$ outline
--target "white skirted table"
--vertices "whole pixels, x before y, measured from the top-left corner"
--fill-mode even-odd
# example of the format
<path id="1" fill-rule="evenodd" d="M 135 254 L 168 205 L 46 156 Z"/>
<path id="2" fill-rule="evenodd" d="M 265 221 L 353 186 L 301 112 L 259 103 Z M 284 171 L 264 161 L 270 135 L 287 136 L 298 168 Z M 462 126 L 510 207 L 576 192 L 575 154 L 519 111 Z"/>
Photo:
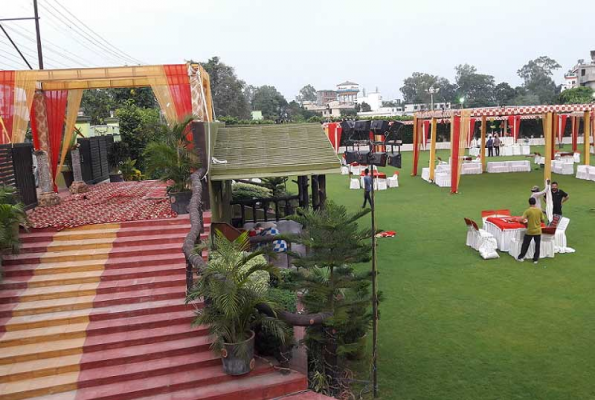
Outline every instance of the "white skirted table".
<path id="1" fill-rule="evenodd" d="M 483 225 L 483 229 L 494 236 L 498 245 L 498 250 L 509 252 L 512 240 L 520 231 L 525 231 L 526 227 L 522 224 L 517 222 L 506 222 L 509 218 L 488 218 Z"/>

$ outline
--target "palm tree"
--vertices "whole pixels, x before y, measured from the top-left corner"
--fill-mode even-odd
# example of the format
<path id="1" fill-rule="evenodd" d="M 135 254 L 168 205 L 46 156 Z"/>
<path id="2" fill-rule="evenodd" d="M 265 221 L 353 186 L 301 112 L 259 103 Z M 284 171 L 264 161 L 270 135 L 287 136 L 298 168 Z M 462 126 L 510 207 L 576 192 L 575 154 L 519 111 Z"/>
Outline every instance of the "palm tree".
<path id="1" fill-rule="evenodd" d="M 187 191 L 189 188 L 191 174 L 199 165 L 197 156 L 190 148 L 191 141 L 188 139 L 189 131 L 189 124 L 195 119 L 192 115 L 183 121 L 170 127 L 164 126 L 164 139 L 158 142 L 152 142 L 148 144 L 144 152 L 146 166 L 148 175 L 158 176 L 160 180 L 173 182 L 168 189 L 171 192 L 178 192 Z"/>

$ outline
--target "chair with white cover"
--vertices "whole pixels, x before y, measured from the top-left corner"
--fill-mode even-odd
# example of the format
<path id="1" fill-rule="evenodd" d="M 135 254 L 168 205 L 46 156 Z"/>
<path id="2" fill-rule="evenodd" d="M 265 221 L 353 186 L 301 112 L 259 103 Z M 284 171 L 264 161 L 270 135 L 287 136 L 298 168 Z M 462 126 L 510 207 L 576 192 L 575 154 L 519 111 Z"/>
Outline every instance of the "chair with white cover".
<path id="1" fill-rule="evenodd" d="M 451 175 L 449 171 L 449 173 L 443 172 L 436 172 L 435 175 L 435 183 L 440 187 L 450 187 L 451 185 Z"/>
<path id="2" fill-rule="evenodd" d="M 360 189 L 360 183 L 359 179 L 352 178 L 351 180 L 350 178 L 350 189 Z"/>
<path id="3" fill-rule="evenodd" d="M 360 166 L 359 165 L 357 166 L 350 165 L 349 167 L 353 175 L 360 175 L 360 174 L 362 170 Z"/>
<path id="4" fill-rule="evenodd" d="M 468 218 L 464 218 L 467 228 L 467 230 L 466 245 L 470 247 L 475 248 L 476 233 L 474 228 L 471 222 Z"/>
<path id="5" fill-rule="evenodd" d="M 429 168 L 422 168 L 422 172 L 421 175 L 422 179 L 428 182 L 431 180 L 429 178 L 430 174 Z M 390 183 L 389 186 L 390 188 Z"/>
<path id="6" fill-rule="evenodd" d="M 398 176 L 399 175 L 395 173 L 392 177 L 387 178 L 387 183 L 389 188 L 394 188 L 399 187 Z"/>
<path id="7" fill-rule="evenodd" d="M 377 184 L 375 188 L 377 190 L 387 190 L 388 186 L 387 185 L 387 179 L 381 178 L 379 178 L 376 180 Z"/>
<path id="8" fill-rule="evenodd" d="M 574 162 L 578 164 L 579 162 L 580 164 L 580 153 L 576 152 L 575 152 L 573 156 L 574 160 Z"/>
<path id="9" fill-rule="evenodd" d="M 554 251 L 557 253 L 569 253 L 574 252 L 574 249 L 567 247 L 567 240 L 565 232 L 569 224 L 570 220 L 566 217 L 562 217 L 559 222 L 556 228 L 554 239 Z"/>
<path id="10" fill-rule="evenodd" d="M 348 175 L 349 173 L 349 167 L 347 166 L 341 166 L 341 174 L 344 175 Z"/>
<path id="11" fill-rule="evenodd" d="M 539 258 L 554 258 L 554 239 L 555 235 L 543 233 L 541 236 L 540 253 Z M 515 236 L 511 240 L 509 254 L 516 259 L 520 254 L 522 247 L 522 245 L 526 231 L 520 229 Z M 533 258 L 534 253 L 535 249 L 535 244 L 533 240 L 529 246 L 528 250 L 525 256 L 525 259 Z"/>
<path id="12" fill-rule="evenodd" d="M 483 259 L 488 259 L 499 258 L 497 251 L 497 242 L 493 235 L 486 231 L 482 229 L 480 229 L 474 221 L 470 220 L 473 230 L 474 234 L 474 238 L 472 240 L 472 246 L 475 250 L 479 251 L 480 255 Z"/>
<path id="13" fill-rule="evenodd" d="M 583 179 L 588 180 L 589 178 L 589 170 L 588 166 L 584 165 L 578 165 L 577 167 L 576 178 L 579 179 Z"/>

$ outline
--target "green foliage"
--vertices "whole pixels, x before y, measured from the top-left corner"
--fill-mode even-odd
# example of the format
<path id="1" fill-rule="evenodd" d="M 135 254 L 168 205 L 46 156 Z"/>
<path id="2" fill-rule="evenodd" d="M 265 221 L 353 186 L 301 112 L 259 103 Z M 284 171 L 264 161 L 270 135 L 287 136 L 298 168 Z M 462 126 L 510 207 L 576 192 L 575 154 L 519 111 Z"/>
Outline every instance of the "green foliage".
<path id="1" fill-rule="evenodd" d="M 357 273 L 354 268 L 355 264 L 369 261 L 371 257 L 371 248 L 369 241 L 372 234 L 370 229 L 359 229 L 357 221 L 369 213 L 369 209 L 354 213 L 348 213 L 346 208 L 329 201 L 324 209 L 315 211 L 309 210 L 290 218 L 303 225 L 303 232 L 298 235 L 286 235 L 289 241 L 303 245 L 308 249 L 306 255 L 292 254 L 297 271 L 292 277 L 292 285 L 304 292 L 302 302 L 307 313 L 331 312 L 333 316 L 320 326 L 307 327 L 305 340 L 309 350 L 310 372 L 314 377 L 318 374 L 330 377 L 329 385 L 334 386 L 341 373 L 342 363 L 336 359 L 361 352 L 363 343 L 361 339 L 369 329 L 371 321 L 371 314 L 369 310 L 371 299 L 369 288 L 371 283 L 371 276 L 369 272 Z"/>
<path id="2" fill-rule="evenodd" d="M 220 61 L 219 57 L 213 57 L 205 63 L 201 63 L 204 69 L 209 73 L 212 97 L 216 116 L 229 116 L 241 119 L 248 119 L 250 116 L 249 102 L 243 92 L 246 86 L 245 82 L 237 77 L 233 68 Z"/>
<path id="3" fill-rule="evenodd" d="M 137 181 L 141 179 L 141 171 L 136 168 L 137 160 L 132 160 L 131 158 L 127 158 L 118 165 L 122 173 L 122 176 L 125 181 Z"/>
<path id="4" fill-rule="evenodd" d="M 286 195 L 286 184 L 288 180 L 288 177 L 272 177 L 268 178 L 263 178 L 262 181 L 263 185 L 268 189 L 269 189 L 274 197 L 278 197 Z"/>
<path id="5" fill-rule="evenodd" d="M 182 122 L 171 127 L 163 127 L 164 136 L 161 141 L 152 142 L 148 144 L 144 152 L 147 174 L 154 176 L 166 182 L 173 181 L 167 189 L 171 192 L 179 192 L 188 190 L 190 182 L 190 177 L 192 173 L 198 166 L 198 160 L 196 155 L 189 148 L 190 142 L 187 137 L 187 127 L 192 121 L 194 117 L 189 117 Z"/>
<path id="6" fill-rule="evenodd" d="M 295 291 L 286 289 L 278 288 L 269 288 L 267 295 L 267 299 L 269 303 L 273 305 L 274 308 L 287 311 L 293 313 L 297 311 L 297 296 Z"/>
<path id="7" fill-rule="evenodd" d="M 239 125 L 266 125 L 275 124 L 275 121 L 266 119 L 260 120 L 251 120 L 239 119 L 235 117 L 227 116 L 222 117 L 217 117 L 218 121 L 223 122 L 228 126 Z"/>
<path id="8" fill-rule="evenodd" d="M 526 95 L 535 96 L 539 99 L 539 104 L 551 104 L 556 102 L 558 98 L 559 89 L 552 78 L 553 72 L 561 67 L 556 61 L 546 56 L 541 56 L 534 60 L 531 60 L 516 72 L 525 81 L 523 86 L 527 91 Z M 515 103 L 519 104 L 521 100 L 517 100 Z"/>
<path id="9" fill-rule="evenodd" d="M 434 95 L 434 102 L 451 102 L 455 100 L 455 92 L 456 86 L 450 83 L 448 79 L 426 73 L 414 72 L 411 77 L 409 77 L 404 80 L 404 84 L 400 89 L 403 95 L 404 101 L 407 103 L 420 103 L 429 104 L 431 99 L 428 89 L 433 86 L 435 88 L 440 89 L 438 93 Z"/>
<path id="10" fill-rule="evenodd" d="M 276 88 L 273 86 L 264 85 L 259 87 L 255 90 L 252 102 L 252 110 L 261 110 L 265 119 L 276 120 L 284 113 L 288 103 L 282 94 L 278 92 Z"/>
<path id="11" fill-rule="evenodd" d="M 244 200 L 248 200 L 260 198 L 265 198 L 272 197 L 272 193 L 271 190 L 264 187 L 245 183 L 239 182 L 233 184 L 232 189 L 232 201 Z"/>
<path id="12" fill-rule="evenodd" d="M 477 73 L 476 67 L 468 64 L 462 64 L 455 67 L 456 73 L 457 98 L 465 97 L 465 107 L 483 107 L 495 105 L 494 92 L 495 84 L 494 76 Z"/>
<path id="13" fill-rule="evenodd" d="M 592 88 L 583 86 L 582 86 L 562 91 L 559 97 L 561 104 L 583 104 L 592 102 L 594 99 L 593 95 L 595 92 Z"/>
<path id="14" fill-rule="evenodd" d="M 317 95 L 316 90 L 312 85 L 308 84 L 301 88 L 297 97 L 298 100 L 301 104 L 305 101 L 316 101 L 317 99 Z"/>
<path id="15" fill-rule="evenodd" d="M 501 106 L 506 105 L 510 105 L 512 101 L 515 97 L 517 93 L 515 89 L 511 87 L 507 82 L 501 82 L 494 87 L 494 98 L 496 105 Z"/>
<path id="16" fill-rule="evenodd" d="M 284 341 L 285 337 L 284 325 L 279 320 L 263 316 L 256 311 L 256 304 L 267 303 L 268 279 L 270 274 L 277 275 L 277 268 L 266 262 L 261 251 L 247 253 L 249 246 L 248 235 L 244 233 L 234 241 L 227 240 L 221 232 L 217 232 L 212 249 L 210 250 L 211 258 L 201 277 L 189 293 L 186 302 L 205 299 L 205 307 L 197 310 L 193 325 L 206 325 L 214 339 L 213 348 L 217 351 L 221 350 L 223 343 L 241 343 L 249 337 L 249 332 L 258 323 L 264 331 Z"/>
<path id="17" fill-rule="evenodd" d="M 114 142 L 110 151 L 108 155 L 108 161 L 110 168 L 111 172 L 116 173 L 120 170 L 120 164 L 127 158 L 129 158 L 129 151 L 128 146 L 125 142 L 119 141 L 121 142 Z"/>
<path id="18" fill-rule="evenodd" d="M 116 103 L 112 95 L 111 89 L 96 89 L 94 90 L 84 90 L 81 102 L 80 108 L 84 110 L 85 115 L 91 118 L 90 125 L 100 125 L 104 124 L 104 119 L 109 117 L 111 111 L 116 109 Z"/>
<path id="19" fill-rule="evenodd" d="M 360 110 L 362 112 L 367 112 L 372 111 L 371 108 L 371 107 L 368 103 L 364 102 L 362 102 L 361 105 L 359 103 L 358 105 L 360 105 Z"/>
<path id="20" fill-rule="evenodd" d="M 137 160 L 139 169 L 145 170 L 145 163 L 143 153 L 147 144 L 152 141 L 161 141 L 165 133 L 160 118 L 159 110 L 155 109 L 147 109 L 139 107 L 130 98 L 117 110 L 116 114 L 119 119 L 121 139 L 128 146 L 130 158 Z"/>
<path id="21" fill-rule="evenodd" d="M 18 253 L 20 248 L 19 231 L 19 226 L 27 226 L 27 219 L 23 204 L 17 201 L 16 191 L 13 187 L 7 186 L 0 186 L 0 250 L 7 250 L 13 253 Z"/>

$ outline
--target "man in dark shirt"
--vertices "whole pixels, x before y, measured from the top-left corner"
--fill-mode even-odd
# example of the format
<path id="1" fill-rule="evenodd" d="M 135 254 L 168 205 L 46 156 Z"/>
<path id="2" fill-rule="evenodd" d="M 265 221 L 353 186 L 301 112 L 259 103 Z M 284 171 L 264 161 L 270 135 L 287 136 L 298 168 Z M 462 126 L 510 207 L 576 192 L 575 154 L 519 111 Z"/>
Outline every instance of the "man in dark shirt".
<path id="1" fill-rule="evenodd" d="M 568 194 L 562 190 L 558 188 L 558 182 L 552 182 L 551 187 L 553 207 L 553 214 L 556 215 L 562 216 L 562 204 L 566 202 L 569 198 Z"/>
<path id="2" fill-rule="evenodd" d="M 372 177 L 368 174 L 370 173 L 369 169 L 365 168 L 365 174 L 363 179 L 364 183 L 364 202 L 362 208 L 365 208 L 366 204 L 366 202 L 369 202 L 370 206 L 373 206 L 373 203 L 370 194 L 372 187 L 373 182 Z"/>

